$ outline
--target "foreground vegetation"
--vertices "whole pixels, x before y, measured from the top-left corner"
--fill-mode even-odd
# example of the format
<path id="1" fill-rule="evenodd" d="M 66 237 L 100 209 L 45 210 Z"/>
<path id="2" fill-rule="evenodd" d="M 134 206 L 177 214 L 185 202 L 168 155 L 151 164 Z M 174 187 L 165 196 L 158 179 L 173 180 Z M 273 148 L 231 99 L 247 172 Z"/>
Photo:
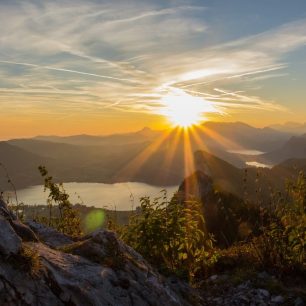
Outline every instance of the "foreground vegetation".
<path id="1" fill-rule="evenodd" d="M 211 234 L 207 232 L 205 225 L 205 216 L 203 216 L 201 203 L 194 201 L 176 202 L 176 197 L 169 201 L 164 197 L 153 201 L 148 198 L 141 198 L 140 211 L 132 216 L 127 226 L 119 228 L 118 232 L 123 240 L 144 256 L 148 260 L 163 271 L 175 273 L 181 276 L 188 277 L 189 281 L 198 281 L 213 273 L 240 266 L 257 268 L 259 270 L 265 270 L 281 276 L 292 274 L 305 276 L 306 263 L 305 259 L 306 233 L 306 176 L 301 172 L 295 181 L 288 182 L 285 191 L 271 193 L 269 205 L 263 206 L 259 205 L 254 213 L 258 217 L 254 220 L 253 216 L 249 217 L 257 224 L 254 231 L 248 230 L 244 240 L 238 241 L 226 248 L 217 247 L 218 243 Z"/>
<path id="2" fill-rule="evenodd" d="M 83 205 L 74 206 L 69 202 L 69 197 L 62 184 L 54 183 L 52 178 L 44 167 L 40 167 L 39 171 L 44 179 L 45 190 L 49 192 L 48 206 L 44 208 L 44 214 L 35 213 L 35 220 L 53 228 L 69 236 L 76 237 L 81 235 L 82 231 L 91 231 L 103 226 L 116 232 L 120 238 L 138 252 L 153 265 L 166 275 L 173 274 L 185 279 L 194 284 L 199 284 L 202 280 L 215 273 L 222 273 L 231 269 L 247 271 L 254 270 L 265 270 L 281 277 L 291 275 L 305 277 L 306 265 L 305 257 L 306 233 L 306 175 L 301 172 L 296 179 L 287 183 L 283 191 L 271 192 L 270 198 L 265 200 L 265 204 L 257 203 L 256 209 L 249 209 L 248 202 L 242 200 L 237 211 L 231 206 L 231 218 L 235 218 L 243 235 L 237 233 L 229 246 L 223 246 L 207 229 L 204 211 L 202 203 L 193 198 L 182 200 L 175 196 L 169 200 L 165 192 L 160 198 L 152 199 L 145 197 L 141 199 L 139 208 L 125 216 L 125 221 L 118 222 L 118 213 L 108 214 L 99 220 L 100 210 L 93 210 L 88 215 L 93 219 L 81 218 L 80 212 L 85 209 Z M 248 219 L 252 226 L 247 225 L 244 217 L 243 221 L 238 211 L 249 212 Z M 14 207 L 22 219 L 21 206 L 18 202 Z M 227 213 L 222 210 L 222 217 L 226 218 Z M 244 205 L 248 209 L 241 209 Z"/>

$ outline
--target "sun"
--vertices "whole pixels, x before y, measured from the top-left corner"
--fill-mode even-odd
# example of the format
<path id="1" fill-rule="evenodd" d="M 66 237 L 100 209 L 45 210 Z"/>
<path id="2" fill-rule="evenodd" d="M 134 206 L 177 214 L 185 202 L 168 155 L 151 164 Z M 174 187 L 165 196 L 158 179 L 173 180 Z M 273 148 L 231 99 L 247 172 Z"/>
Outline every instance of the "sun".
<path id="1" fill-rule="evenodd" d="M 167 117 L 168 121 L 174 126 L 178 127 L 187 128 L 196 125 L 205 120 L 205 113 L 214 112 L 215 110 L 214 106 L 211 103 L 200 97 L 193 96 L 187 93 L 180 89 L 177 88 L 161 98 L 162 105 L 161 114 Z"/>

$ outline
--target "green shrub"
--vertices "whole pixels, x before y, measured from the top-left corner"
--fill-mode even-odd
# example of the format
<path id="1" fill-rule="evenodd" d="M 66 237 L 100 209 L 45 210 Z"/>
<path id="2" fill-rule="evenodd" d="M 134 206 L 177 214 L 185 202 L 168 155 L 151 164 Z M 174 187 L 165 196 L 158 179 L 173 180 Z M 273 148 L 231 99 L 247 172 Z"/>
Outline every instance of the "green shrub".
<path id="1" fill-rule="evenodd" d="M 205 221 L 201 209 L 201 204 L 196 201 L 187 201 L 182 205 L 177 203 L 174 197 L 170 203 L 165 195 L 161 198 L 156 198 L 152 201 L 149 197 L 145 197 L 141 198 L 140 208 L 131 218 L 128 226 L 121 229 L 121 238 L 153 264 L 162 270 L 175 273 L 179 275 L 184 276 L 191 280 L 199 273 L 205 273 L 205 269 L 214 259 L 212 237 L 206 233 L 205 226 Z"/>
<path id="2" fill-rule="evenodd" d="M 48 176 L 48 172 L 45 167 L 40 166 L 39 170 L 41 174 L 44 179 L 44 184 L 45 190 L 49 190 L 48 203 L 49 213 L 49 217 L 39 218 L 38 221 L 48 226 L 53 227 L 59 231 L 70 236 L 79 236 L 81 233 L 81 221 L 77 211 L 73 207 L 69 200 L 69 196 L 61 183 L 57 184 L 53 182 L 53 178 L 50 176 Z M 59 217 L 53 215 L 54 209 L 58 209 Z"/>
<path id="3" fill-rule="evenodd" d="M 269 205 L 265 207 L 261 207 L 261 227 L 259 233 L 252 233 L 249 241 L 236 244 L 227 249 L 220 251 L 220 255 L 216 265 L 218 269 L 222 268 L 233 268 L 239 265 L 245 265 L 243 266 L 253 265 L 260 269 L 268 270 L 280 276 L 288 274 L 305 273 L 306 263 L 305 264 L 306 228 L 306 215 L 305 211 L 306 197 L 306 178 L 304 174 L 300 173 L 296 181 L 292 181 L 288 182 L 285 192 L 276 192 L 271 197 Z"/>
<path id="4" fill-rule="evenodd" d="M 268 222 L 262 227 L 262 235 L 257 238 L 253 241 L 254 248 L 263 266 L 267 268 L 273 268 L 279 272 L 284 273 L 296 270 L 304 270 L 306 266 L 305 258 L 306 244 L 306 177 L 304 173 L 300 173 L 296 181 L 291 181 L 287 183 L 287 189 L 285 194 L 279 193 L 272 198 L 271 204 L 268 212 L 269 216 Z"/>

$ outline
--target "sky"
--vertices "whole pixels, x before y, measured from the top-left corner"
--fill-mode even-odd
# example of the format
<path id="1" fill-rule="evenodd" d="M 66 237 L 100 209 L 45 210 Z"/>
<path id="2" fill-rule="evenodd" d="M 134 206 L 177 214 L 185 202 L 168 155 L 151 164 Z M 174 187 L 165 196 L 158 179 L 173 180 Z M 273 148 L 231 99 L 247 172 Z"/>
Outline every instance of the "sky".
<path id="1" fill-rule="evenodd" d="M 306 122 L 306 1 L 302 0 L 254 0 L 143 1 L 86 1 L 0 0 L 0 139 L 38 135 L 105 134 L 133 131 L 148 126 L 154 129 L 161 129 L 169 126 L 169 119 L 166 114 L 181 100 L 202 103 L 203 119 L 221 121 L 243 121 L 255 126 L 262 126 L 289 121 Z"/>

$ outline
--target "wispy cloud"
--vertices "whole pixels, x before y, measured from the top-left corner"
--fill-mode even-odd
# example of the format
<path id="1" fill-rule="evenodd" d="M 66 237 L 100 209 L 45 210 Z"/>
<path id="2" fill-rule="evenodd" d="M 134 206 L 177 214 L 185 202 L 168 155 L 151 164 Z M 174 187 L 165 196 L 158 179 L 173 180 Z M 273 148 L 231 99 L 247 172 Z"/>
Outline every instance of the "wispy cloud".
<path id="1" fill-rule="evenodd" d="M 291 22 L 261 33 L 220 43 L 214 37 L 214 29 L 210 28 L 209 19 L 203 18 L 208 11 L 206 7 L 195 5 L 159 5 L 154 2 L 114 2 L 75 1 L 72 6 L 63 1 L 41 2 L 29 1 L 1 4 L 0 17 L 1 32 L 0 39 L 1 107 L 14 109 L 8 104 L 23 96 L 25 104 L 19 103 L 15 111 L 50 108 L 52 103 L 64 112 L 69 108 L 74 112 L 93 112 L 108 109 L 117 111 L 158 112 L 164 88 L 177 88 L 195 96 L 200 96 L 213 103 L 223 113 L 256 109 L 284 111 L 285 107 L 278 105 L 277 101 L 246 91 L 245 82 L 262 80 L 286 75 L 286 70 L 290 65 L 285 56 L 306 44 L 306 20 Z M 201 19 L 197 14 L 201 12 Z M 12 98 L 13 93 L 17 96 Z"/>
<path id="2" fill-rule="evenodd" d="M 68 69 L 66 69 L 58 67 L 45 66 L 35 65 L 37 64 L 24 63 L 8 61 L 1 61 L 0 59 L 0 63 L 8 64 L 25 66 L 32 67 L 40 69 L 43 69 L 56 71 L 65 72 L 78 74 L 91 76 L 105 79 L 109 79 L 119 81 L 134 83 L 138 83 L 137 82 L 136 80 L 120 78 L 104 75 L 97 74 L 80 71 Z"/>

